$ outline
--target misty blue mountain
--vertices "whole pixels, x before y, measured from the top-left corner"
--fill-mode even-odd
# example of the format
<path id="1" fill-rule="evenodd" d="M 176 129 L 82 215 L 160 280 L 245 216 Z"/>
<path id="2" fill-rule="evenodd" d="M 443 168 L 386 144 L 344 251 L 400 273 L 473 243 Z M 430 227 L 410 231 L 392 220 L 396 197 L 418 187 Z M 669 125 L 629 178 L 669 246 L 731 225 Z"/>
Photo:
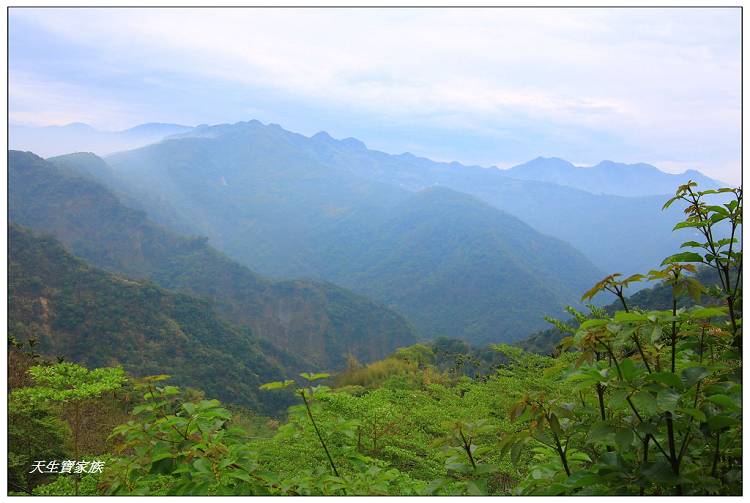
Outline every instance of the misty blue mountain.
<path id="1" fill-rule="evenodd" d="M 712 179 L 693 169 L 677 174 L 665 173 L 653 166 L 645 163 L 631 164 L 603 161 L 591 167 L 578 167 L 563 159 L 540 157 L 509 169 L 505 173 L 514 178 L 547 182 L 576 188 L 596 194 L 607 194 L 625 196 L 642 196 L 671 194 L 677 186 L 684 184 L 691 180 L 696 182 L 705 189 L 719 188 L 725 184 Z"/>
<path id="2" fill-rule="evenodd" d="M 121 133 L 132 138 L 153 138 L 137 148 L 101 157 L 86 152 L 50 157 L 60 174 L 105 186 L 121 205 L 135 209 L 173 233 L 206 237 L 209 243 L 233 260 L 262 275 L 283 280 L 303 278 L 340 285 L 385 306 L 409 320 L 422 338 L 459 337 L 478 344 L 519 339 L 545 327 L 544 316 L 578 304 L 581 293 L 606 274 L 643 272 L 655 267 L 682 239 L 669 231 L 680 216 L 676 210 L 661 212 L 664 196 L 651 194 L 694 174 L 670 175 L 646 164 L 622 165 L 605 161 L 592 168 L 578 168 L 564 160 L 539 158 L 508 170 L 434 161 L 407 153 L 395 155 L 373 150 L 355 138 L 336 140 L 324 131 L 308 137 L 285 130 L 279 125 L 253 121 L 191 128 L 158 124 L 145 124 Z M 695 178 L 711 187 L 717 183 L 695 172 Z M 74 125 L 69 130 L 91 131 L 87 126 Z M 632 180 L 641 176 L 649 183 L 638 184 Z"/>
<path id="3" fill-rule="evenodd" d="M 192 127 L 177 124 L 161 123 L 146 123 L 127 129 L 119 131 L 102 131 L 83 123 L 72 123 L 62 126 L 49 126 L 41 127 L 13 124 L 9 124 L 9 148 L 19 150 L 32 151 L 44 157 L 66 154 L 74 152 L 92 152 L 102 155 L 129 149 L 156 142 L 168 136 L 189 131 Z"/>
<path id="4" fill-rule="evenodd" d="M 143 211 L 126 207 L 112 192 L 98 182 L 74 174 L 30 153 L 9 151 L 10 222 L 53 236 L 72 253 L 97 267 L 137 281 L 150 280 L 162 287 L 208 301 L 211 309 L 228 322 L 249 331 L 253 337 L 267 341 L 280 351 L 292 351 L 302 359 L 306 368 L 322 369 L 341 368 L 348 355 L 368 362 L 384 356 L 396 348 L 417 341 L 417 333 L 411 324 L 400 315 L 368 299 L 332 284 L 312 281 L 271 281 L 232 261 L 207 244 L 205 238 L 178 235 L 151 222 Z M 106 332 L 98 335 L 106 341 L 118 335 Z M 76 339 L 66 339 L 65 344 L 79 344 Z"/>
<path id="5" fill-rule="evenodd" d="M 512 178 L 502 170 L 433 161 L 408 154 L 394 155 L 368 149 L 357 139 L 335 140 L 323 132 L 310 137 L 288 132 L 279 126 L 250 122 L 199 128 L 164 142 L 109 157 L 108 161 L 128 184 L 147 192 L 157 187 L 165 200 L 189 214 L 197 232 L 207 235 L 222 249 L 234 257 L 234 252 L 262 254 L 262 250 L 249 251 L 235 250 L 238 232 L 261 232 L 262 227 L 270 227 L 264 236 L 276 235 L 278 239 L 263 238 L 256 242 L 270 254 L 306 253 L 299 247 L 290 251 L 285 241 L 291 234 L 317 233 L 317 227 L 338 219 L 352 207 L 383 207 L 428 187 L 440 186 L 469 194 L 519 218 L 540 232 L 561 239 L 575 246 L 601 270 L 631 273 L 651 268 L 682 241 L 670 232 L 680 213 L 674 210 L 662 213 L 663 196 L 628 197 L 596 194 L 552 183 Z M 279 267 L 261 262 L 256 266 L 270 274 L 309 274 L 302 261 L 296 259 Z M 261 217 L 266 204 L 261 204 L 246 190 L 263 188 L 262 199 L 281 206 L 287 219 Z M 250 212 L 253 227 L 229 228 L 224 224 L 238 213 Z M 318 210 L 312 213 L 301 209 L 315 199 Z M 301 186 L 305 197 L 291 197 Z M 220 219 L 209 223 L 210 215 Z"/>

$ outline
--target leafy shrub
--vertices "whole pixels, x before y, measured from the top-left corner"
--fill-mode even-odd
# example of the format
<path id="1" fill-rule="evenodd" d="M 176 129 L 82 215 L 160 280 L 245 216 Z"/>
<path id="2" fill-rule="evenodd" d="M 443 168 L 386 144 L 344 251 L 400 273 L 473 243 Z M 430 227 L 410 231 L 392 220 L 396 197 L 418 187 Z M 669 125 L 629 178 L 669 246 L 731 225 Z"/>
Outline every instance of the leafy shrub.
<path id="1" fill-rule="evenodd" d="M 741 351 L 740 283 L 741 251 L 734 248 L 742 213 L 742 189 L 695 192 L 691 183 L 681 186 L 665 207 L 678 200 L 686 201 L 686 220 L 674 227 L 697 229 L 706 242 L 687 241 L 682 247 L 702 249 L 704 253 L 682 252 L 663 260 L 664 269 L 649 272 L 648 279 L 661 281 L 671 289 L 671 309 L 648 311 L 630 309 L 622 292 L 626 284 L 645 278 L 641 274 L 620 280 L 617 274 L 606 277 L 583 296 L 588 299 L 605 289 L 618 297 L 623 309 L 609 316 L 586 320 L 564 344 L 578 349 L 578 360 L 567 376 L 578 394 L 557 398 L 529 391 L 510 411 L 511 418 L 524 425 L 521 430 L 504 435 L 503 450 L 516 460 L 524 449 L 534 452 L 533 467 L 517 491 L 522 494 L 629 494 L 652 495 L 741 494 L 741 395 L 742 356 Z M 706 264 L 719 274 L 721 287 L 708 292 L 693 276 L 696 263 Z M 680 297 L 688 295 L 698 302 L 705 292 L 723 301 L 724 306 L 677 308 Z M 707 195 L 731 193 L 732 199 L 721 206 L 706 204 Z M 720 223 L 728 224 L 729 238 L 718 239 Z"/>

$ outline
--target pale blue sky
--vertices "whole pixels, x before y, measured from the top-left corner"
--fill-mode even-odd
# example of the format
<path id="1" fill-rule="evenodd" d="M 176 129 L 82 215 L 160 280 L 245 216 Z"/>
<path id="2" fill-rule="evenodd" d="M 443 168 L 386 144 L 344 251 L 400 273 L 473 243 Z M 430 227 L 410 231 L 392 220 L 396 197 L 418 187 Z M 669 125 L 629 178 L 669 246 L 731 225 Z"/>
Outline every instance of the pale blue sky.
<path id="1" fill-rule="evenodd" d="M 668 172 L 694 168 L 731 183 L 740 180 L 740 9 L 373 9 L 10 9 L 10 119 L 13 123 L 43 125 L 85 122 L 103 130 L 123 129 L 143 122 L 218 123 L 256 119 L 309 135 L 324 129 L 335 137 L 357 136 L 371 147 L 395 153 L 407 151 L 433 158 L 506 167 L 540 155 L 562 157 L 585 166 L 606 159 L 627 162 L 649 162 Z"/>

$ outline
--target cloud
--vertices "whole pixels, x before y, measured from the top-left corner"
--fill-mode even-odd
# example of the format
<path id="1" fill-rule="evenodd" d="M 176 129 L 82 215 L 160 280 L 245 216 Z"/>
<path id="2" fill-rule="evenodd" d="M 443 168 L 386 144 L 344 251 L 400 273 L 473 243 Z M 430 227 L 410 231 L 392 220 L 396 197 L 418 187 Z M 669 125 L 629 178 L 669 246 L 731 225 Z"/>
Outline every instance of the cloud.
<path id="1" fill-rule="evenodd" d="M 550 146 L 560 141 L 549 136 L 556 132 L 578 143 L 569 152 L 602 152 L 594 142 L 599 135 L 614 139 L 605 146 L 620 145 L 634 150 L 601 154 L 627 161 L 662 159 L 711 165 L 709 157 L 718 155 L 716 166 L 738 159 L 740 104 L 740 26 L 738 9 L 402 9 L 394 10 L 330 9 L 124 9 L 11 9 L 11 42 L 14 23 L 26 23 L 63 45 L 86 49 L 95 56 L 88 71 L 108 74 L 113 81 L 139 75 L 143 95 L 98 89 L 94 96 L 108 111 L 98 122 L 116 120 L 113 104 L 124 97 L 142 107 L 155 104 L 148 91 L 163 97 L 170 86 L 188 97 L 225 94 L 215 102 L 230 117 L 239 108 L 270 114 L 287 107 L 279 116 L 310 124 L 312 117 L 295 117 L 292 106 L 331 122 L 318 128 L 335 129 L 345 117 L 403 127 L 453 129 L 492 139 L 498 131 L 535 130 Z M 36 76 L 37 81 L 51 80 L 55 93 L 63 76 L 58 71 Z M 524 156 L 531 146 L 517 141 L 515 156 Z M 14 111 L 18 92 L 11 84 L 11 107 Z M 178 105 L 166 103 L 160 106 L 174 115 Z M 194 103 L 186 106 L 202 112 L 207 107 Z M 499 150 L 493 161 L 503 161 Z"/>
<path id="2" fill-rule="evenodd" d="M 40 126 L 76 122 L 99 123 L 116 123 L 130 118 L 133 111 L 127 104 L 106 98 L 93 96 L 91 89 L 62 81 L 38 80 L 32 75 L 21 72 L 12 72 L 9 78 L 9 85 L 12 90 L 12 98 L 13 106 L 9 112 L 11 122 L 26 125 Z M 96 107 L 91 107 L 92 98 L 96 103 Z M 139 112 L 146 114 L 145 110 Z"/>

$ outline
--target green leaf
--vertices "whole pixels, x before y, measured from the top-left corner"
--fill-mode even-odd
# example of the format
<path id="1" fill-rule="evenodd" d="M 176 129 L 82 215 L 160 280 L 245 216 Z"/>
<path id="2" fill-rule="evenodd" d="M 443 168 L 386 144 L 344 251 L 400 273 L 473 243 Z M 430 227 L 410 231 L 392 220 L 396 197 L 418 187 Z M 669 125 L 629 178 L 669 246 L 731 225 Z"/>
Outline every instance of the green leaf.
<path id="1" fill-rule="evenodd" d="M 562 430 L 559 422 L 556 415 L 554 414 L 550 414 L 549 419 L 550 427 L 554 433 L 561 437 L 562 434 Z"/>
<path id="2" fill-rule="evenodd" d="M 675 196 L 666 201 L 662 208 L 662 211 L 670 207 L 673 202 L 679 199 L 679 197 L 677 196 Z"/>
<path id="3" fill-rule="evenodd" d="M 429 483 L 423 492 L 428 495 L 433 495 L 445 485 L 446 483 L 445 479 L 439 478 Z"/>
<path id="4" fill-rule="evenodd" d="M 227 476 L 249 483 L 253 483 L 254 479 L 248 474 L 242 471 L 238 470 L 232 470 L 227 472 Z"/>
<path id="5" fill-rule="evenodd" d="M 619 448 L 624 451 L 628 450 L 631 447 L 635 440 L 635 435 L 632 430 L 627 428 L 623 428 L 618 430 L 615 435 L 615 441 Z"/>
<path id="6" fill-rule="evenodd" d="M 662 327 L 660 323 L 656 323 L 653 327 L 652 331 L 649 337 L 650 342 L 653 344 L 657 343 L 661 338 L 662 336 Z"/>
<path id="7" fill-rule="evenodd" d="M 586 321 L 580 325 L 579 330 L 585 330 L 596 327 L 608 324 L 610 320 L 604 319 L 592 319 Z"/>
<path id="8" fill-rule="evenodd" d="M 670 256 L 663 260 L 661 266 L 673 263 L 682 262 L 696 262 L 703 263 L 703 257 L 697 253 L 693 252 L 682 252 Z"/>
<path id="9" fill-rule="evenodd" d="M 737 402 L 730 397 L 726 395 L 720 394 L 716 394 L 708 397 L 707 396 L 707 400 L 720 406 L 725 409 L 732 410 L 739 410 L 740 406 Z"/>
<path id="10" fill-rule="evenodd" d="M 705 289 L 704 287 L 697 279 L 688 277 L 690 278 L 686 278 L 686 283 L 689 295 L 696 303 L 700 302 L 701 295 Z"/>
<path id="11" fill-rule="evenodd" d="M 513 444 L 511 448 L 511 459 L 513 463 L 517 463 L 519 460 L 521 454 L 521 450 L 523 446 L 523 442 L 518 442 L 514 444 Z"/>
<path id="12" fill-rule="evenodd" d="M 703 248 L 706 246 L 705 245 L 695 241 L 689 241 L 682 243 L 680 247 L 682 248 L 689 247 L 696 247 Z"/>
<path id="13" fill-rule="evenodd" d="M 170 396 L 179 395 L 179 388 L 175 386 L 165 386 L 161 391 L 164 396 Z"/>
<path id="14" fill-rule="evenodd" d="M 641 473 L 649 479 L 660 484 L 667 484 L 671 485 L 675 484 L 678 480 L 677 476 L 674 473 L 670 465 L 662 460 L 654 462 L 650 462 L 642 468 Z"/>
<path id="15" fill-rule="evenodd" d="M 679 377 L 677 375 L 670 372 L 655 372 L 648 375 L 647 379 L 654 382 L 658 382 L 670 387 L 678 389 L 681 389 L 683 384 Z"/>
<path id="16" fill-rule="evenodd" d="M 698 381 L 711 374 L 709 370 L 702 366 L 694 366 L 683 369 L 681 374 L 685 386 L 689 388 L 695 385 Z"/>
<path id="17" fill-rule="evenodd" d="M 467 491 L 469 495 L 479 496 L 488 494 L 487 485 L 487 480 L 472 480 L 467 483 Z"/>
<path id="18" fill-rule="evenodd" d="M 715 415 L 708 418 L 707 422 L 710 430 L 715 431 L 738 424 L 740 422 L 735 418 L 730 416 L 724 415 Z"/>
<path id="19" fill-rule="evenodd" d="M 313 381 L 330 377 L 330 373 L 318 373 L 314 374 L 310 373 L 300 373 L 300 376 L 309 381 Z"/>
<path id="20" fill-rule="evenodd" d="M 266 383 L 260 386 L 259 389 L 264 390 L 273 390 L 286 388 L 295 382 L 292 380 L 287 380 L 283 381 L 278 381 Z"/>
<path id="21" fill-rule="evenodd" d="M 684 228 L 690 228 L 701 227 L 703 226 L 707 223 L 703 221 L 684 221 L 677 224 L 673 227 L 673 231 L 676 230 Z"/>
<path id="22" fill-rule="evenodd" d="M 137 415 L 143 412 L 150 412 L 154 410 L 154 405 L 152 404 L 148 403 L 146 404 L 140 405 L 133 408 L 132 413 L 133 415 Z"/>
<path id="23" fill-rule="evenodd" d="M 151 459 L 151 463 L 154 463 L 161 460 L 175 457 L 173 453 L 169 451 L 164 451 L 166 452 L 159 452 L 152 455 Z"/>
<path id="24" fill-rule="evenodd" d="M 565 482 L 565 485 L 570 488 L 587 487 L 601 482 L 601 478 L 596 474 L 581 471 L 573 473 Z"/>
<path id="25" fill-rule="evenodd" d="M 716 244 L 717 247 L 722 247 L 730 244 L 731 243 L 737 243 L 738 241 L 736 238 L 732 239 L 728 238 L 724 238 L 717 241 Z"/>
<path id="26" fill-rule="evenodd" d="M 634 378 L 638 376 L 639 372 L 645 370 L 637 365 L 634 361 L 630 359 L 625 359 L 619 364 L 622 375 L 624 380 L 629 381 L 633 380 Z"/>
<path id="27" fill-rule="evenodd" d="M 706 415 L 701 410 L 694 408 L 681 408 L 676 411 L 690 416 L 700 422 L 706 422 Z"/>
<path id="28" fill-rule="evenodd" d="M 476 468 L 475 473 L 479 475 L 484 475 L 494 473 L 498 471 L 498 467 L 496 465 L 490 464 L 486 464 L 482 463 L 484 464 L 478 464 Z"/>
<path id="29" fill-rule="evenodd" d="M 586 441 L 587 443 L 600 442 L 610 442 L 613 434 L 615 433 L 615 429 L 611 426 L 603 422 L 598 422 L 589 429 L 588 435 Z"/>
<path id="30" fill-rule="evenodd" d="M 699 319 L 726 316 L 729 308 L 721 307 L 715 307 L 705 308 L 701 307 L 688 311 L 689 317 Z"/>
<path id="31" fill-rule="evenodd" d="M 658 409 L 663 412 L 669 411 L 674 412 L 677 408 L 681 396 L 681 394 L 670 388 L 661 390 L 657 393 L 657 397 L 656 401 Z"/>
<path id="32" fill-rule="evenodd" d="M 204 458 L 198 458 L 193 462 L 193 466 L 198 472 L 205 473 L 211 473 L 211 466 L 209 462 Z"/>
<path id="33" fill-rule="evenodd" d="M 729 214 L 729 213 L 726 208 L 725 208 L 721 206 L 712 205 L 706 207 L 706 210 L 726 216 L 730 215 Z"/>
<path id="34" fill-rule="evenodd" d="M 628 322 L 645 321 L 647 318 L 646 314 L 631 312 L 620 311 L 615 314 L 614 318 L 616 322 L 621 323 Z"/>

